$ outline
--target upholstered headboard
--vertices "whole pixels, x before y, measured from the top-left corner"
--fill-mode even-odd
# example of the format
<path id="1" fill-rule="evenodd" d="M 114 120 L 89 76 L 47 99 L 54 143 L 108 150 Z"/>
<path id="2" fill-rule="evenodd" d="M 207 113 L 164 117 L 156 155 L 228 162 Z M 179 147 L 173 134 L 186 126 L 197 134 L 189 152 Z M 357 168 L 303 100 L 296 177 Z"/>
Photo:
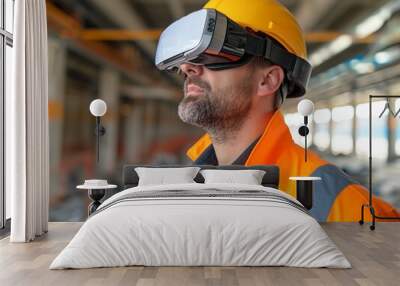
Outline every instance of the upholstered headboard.
<path id="1" fill-rule="evenodd" d="M 272 165 L 259 165 L 253 166 L 231 165 L 220 166 L 206 165 L 143 165 L 125 165 L 123 168 L 122 184 L 122 188 L 125 189 L 137 186 L 139 179 L 138 175 L 135 170 L 136 167 L 153 167 L 162 168 L 191 167 L 196 166 L 202 169 L 211 169 L 234 170 L 239 170 L 252 169 L 263 170 L 266 172 L 262 180 L 262 185 L 268 187 L 278 188 L 279 182 L 279 167 Z M 194 180 L 199 183 L 203 183 L 204 179 L 200 173 L 198 173 Z"/>

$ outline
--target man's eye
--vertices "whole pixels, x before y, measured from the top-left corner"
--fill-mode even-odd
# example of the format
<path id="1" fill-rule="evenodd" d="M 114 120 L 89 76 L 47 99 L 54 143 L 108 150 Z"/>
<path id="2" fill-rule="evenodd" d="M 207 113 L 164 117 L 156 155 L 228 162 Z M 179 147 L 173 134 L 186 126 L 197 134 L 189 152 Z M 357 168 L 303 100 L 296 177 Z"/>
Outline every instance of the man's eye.
<path id="1" fill-rule="evenodd" d="M 187 78 L 187 74 L 183 72 L 181 68 L 178 68 L 176 73 L 178 74 L 176 75 L 183 77 L 185 80 Z"/>
<path id="2" fill-rule="evenodd" d="M 166 72 L 173 74 L 178 72 L 179 68 L 177 67 L 171 67 L 165 70 L 168 71 Z"/>
<path id="3" fill-rule="evenodd" d="M 186 78 L 186 74 L 184 73 L 180 67 L 172 67 L 166 70 L 166 71 L 171 74 L 177 74 L 179 76 L 184 76 L 182 77 Z"/>

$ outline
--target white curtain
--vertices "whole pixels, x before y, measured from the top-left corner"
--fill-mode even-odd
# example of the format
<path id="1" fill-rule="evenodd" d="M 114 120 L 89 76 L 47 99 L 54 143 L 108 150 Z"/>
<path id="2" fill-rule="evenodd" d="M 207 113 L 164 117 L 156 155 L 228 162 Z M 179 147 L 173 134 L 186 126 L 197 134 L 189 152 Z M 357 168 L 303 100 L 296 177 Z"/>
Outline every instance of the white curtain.
<path id="1" fill-rule="evenodd" d="M 10 242 L 26 242 L 30 241 L 46 232 L 48 228 L 49 163 L 48 113 L 47 42 L 47 29 L 45 0 L 19 0 L 15 2 L 14 35 L 14 52 L 13 93 L 6 101 L 6 165 L 8 169 L 5 186 L 11 189 L 11 231 Z"/>

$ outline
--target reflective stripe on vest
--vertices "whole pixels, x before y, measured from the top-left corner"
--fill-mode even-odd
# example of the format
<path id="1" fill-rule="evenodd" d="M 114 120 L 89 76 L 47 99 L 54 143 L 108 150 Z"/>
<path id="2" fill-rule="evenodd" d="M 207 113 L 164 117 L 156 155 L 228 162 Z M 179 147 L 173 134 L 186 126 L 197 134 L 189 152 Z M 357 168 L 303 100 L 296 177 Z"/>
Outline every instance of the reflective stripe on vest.
<path id="1" fill-rule="evenodd" d="M 350 178 L 342 171 L 336 166 L 328 164 L 329 165 L 324 165 L 316 169 L 310 176 L 314 176 L 321 177 L 321 181 L 314 181 L 313 204 L 313 208 L 309 211 L 313 217 L 319 221 L 327 221 L 331 208 L 340 192 L 345 189 L 348 185 L 355 184 L 359 184 Z"/>

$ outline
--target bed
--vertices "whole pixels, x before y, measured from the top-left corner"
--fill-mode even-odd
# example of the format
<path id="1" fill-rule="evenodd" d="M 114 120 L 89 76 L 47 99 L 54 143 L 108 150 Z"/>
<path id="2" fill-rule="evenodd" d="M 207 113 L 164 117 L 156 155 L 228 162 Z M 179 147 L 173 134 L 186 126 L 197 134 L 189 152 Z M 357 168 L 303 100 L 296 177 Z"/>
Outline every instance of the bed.
<path id="1" fill-rule="evenodd" d="M 330 239 L 318 223 L 298 201 L 277 189 L 279 178 L 279 169 L 275 166 L 198 166 L 202 172 L 213 169 L 224 170 L 262 170 L 261 185 L 248 184 L 204 182 L 204 174 L 197 173 L 192 183 L 177 183 L 146 185 L 139 185 L 138 165 L 124 166 L 123 175 L 123 190 L 104 201 L 94 214 L 90 216 L 72 240 L 52 262 L 50 269 L 109 267 L 137 265 L 152 266 L 272 266 L 350 268 L 350 264 L 343 254 Z M 152 168 L 177 168 L 186 166 L 146 166 Z"/>

